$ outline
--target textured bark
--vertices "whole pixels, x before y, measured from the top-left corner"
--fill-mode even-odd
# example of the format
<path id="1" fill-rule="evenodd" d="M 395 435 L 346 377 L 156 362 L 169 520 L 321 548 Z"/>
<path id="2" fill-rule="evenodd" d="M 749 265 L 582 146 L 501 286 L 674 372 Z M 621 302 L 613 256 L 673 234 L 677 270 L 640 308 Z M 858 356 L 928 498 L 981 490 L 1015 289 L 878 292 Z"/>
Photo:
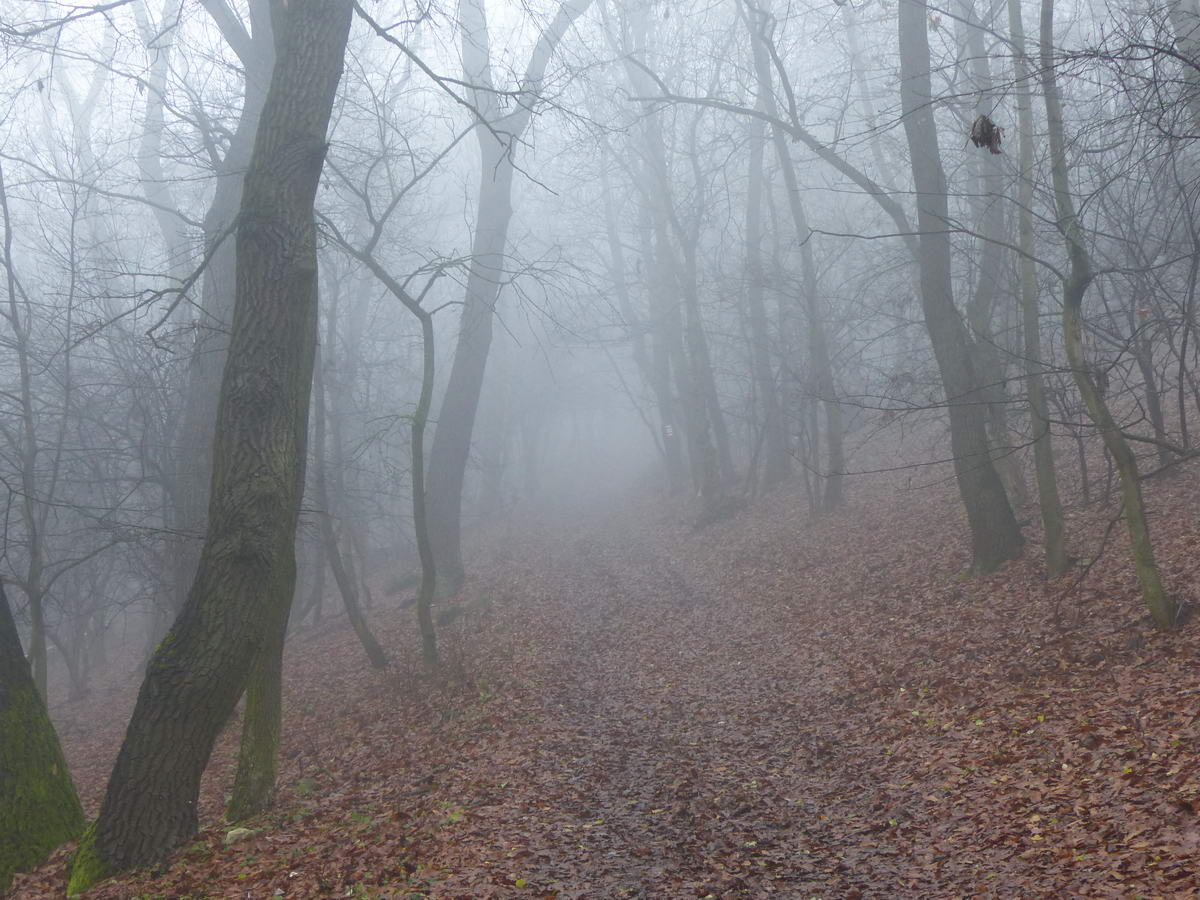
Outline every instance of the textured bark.
<path id="1" fill-rule="evenodd" d="M 290 606 L 290 597 L 277 596 L 269 615 L 264 640 L 257 653 L 245 689 L 245 705 L 234 784 L 226 810 L 227 821 L 234 822 L 245 820 L 270 808 L 274 800 L 278 753 L 282 730 L 282 663 Z M 284 573 L 279 584 L 295 583 L 295 566 L 293 558 L 291 573 Z"/>
<path id="2" fill-rule="evenodd" d="M 1063 574 L 1070 565 L 1065 545 L 1063 512 L 1058 490 L 1054 454 L 1051 441 L 1049 411 L 1044 387 L 1038 292 L 1034 258 L 1035 242 L 1033 227 L 1033 122 L 1030 77 L 1020 0 L 1008 0 L 1010 38 L 1014 46 L 1014 77 L 1018 115 L 1018 159 L 1020 175 L 1018 190 L 1018 244 L 1021 250 L 1019 264 L 1026 379 L 1032 429 L 1036 480 L 1044 535 L 1043 544 L 1047 574 L 1053 578 Z"/>
<path id="3" fill-rule="evenodd" d="M 59 741 L 23 651 L 2 582 L 0 585 L 0 897 L 5 896 L 14 874 L 36 868 L 58 846 L 78 836 L 86 823 Z"/>
<path id="4" fill-rule="evenodd" d="M 924 0 L 901 0 L 899 11 L 902 110 L 917 198 L 919 243 L 918 256 L 922 309 L 943 384 L 949 411 L 951 443 L 958 486 L 968 517 L 972 543 L 972 572 L 987 573 L 1019 555 L 1024 542 L 1006 493 L 993 462 L 986 431 L 986 408 L 972 357 L 971 346 L 964 323 L 955 304 L 952 285 L 946 185 L 932 110 L 927 23 L 928 9 Z"/>
<path id="5" fill-rule="evenodd" d="M 253 33 L 246 32 L 240 20 L 230 14 L 223 0 L 205 0 L 204 4 L 242 64 L 246 82 L 243 107 L 228 149 L 217 167 L 215 192 L 203 222 L 205 251 L 211 255 L 203 276 L 200 304 L 188 366 L 182 411 L 176 438 L 175 493 L 177 528 L 182 537 L 174 557 L 172 603 L 164 605 L 165 625 L 181 609 L 196 575 L 207 518 L 214 457 L 213 444 L 218 402 L 229 343 L 237 280 L 237 243 L 230 231 L 241 204 L 244 180 L 254 147 L 274 63 L 275 54 L 268 9 L 269 0 L 250 0 Z"/>
<path id="6" fill-rule="evenodd" d="M 1064 341 L 1068 362 L 1091 419 L 1095 424 L 1116 467 L 1120 480 L 1126 525 L 1145 604 L 1157 627 L 1165 629 L 1174 625 L 1175 608 L 1166 596 L 1154 555 L 1141 489 L 1136 459 L 1095 382 L 1087 360 L 1083 340 L 1083 299 L 1093 278 L 1091 262 L 1070 190 L 1062 113 L 1053 57 L 1053 32 L 1054 0 L 1041 0 L 1041 78 L 1046 109 L 1053 191 L 1059 227 L 1067 246 L 1069 270 L 1063 286 L 1063 319 Z"/>
<path id="7" fill-rule="evenodd" d="M 97 820 L 87 832 L 72 867 L 70 891 L 75 894 L 111 872 L 158 863 L 195 832 L 199 781 L 215 740 L 245 688 L 251 668 L 294 589 L 294 535 L 304 483 L 308 412 L 316 331 L 316 259 L 313 203 L 326 151 L 325 135 L 342 66 L 351 13 L 350 0 L 273 0 L 272 11 L 278 57 L 246 179 L 237 235 L 237 286 L 232 333 L 219 404 L 208 527 L 196 578 L 181 614 L 152 657 Z"/>

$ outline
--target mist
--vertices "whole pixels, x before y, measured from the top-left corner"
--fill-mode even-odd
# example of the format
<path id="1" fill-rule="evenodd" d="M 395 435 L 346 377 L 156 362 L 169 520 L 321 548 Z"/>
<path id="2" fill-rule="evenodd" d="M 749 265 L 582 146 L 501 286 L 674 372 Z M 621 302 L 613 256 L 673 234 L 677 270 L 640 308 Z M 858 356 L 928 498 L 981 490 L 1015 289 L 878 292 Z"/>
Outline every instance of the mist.
<path id="1" fill-rule="evenodd" d="M 476 0 L 426 5 L 327 0 L 0 0 L 0 497 L 0 896 L 618 897 L 1166 895 L 1194 892 L 1196 773 L 1190 614 L 1196 582 L 1196 451 L 1200 9 L 1193 0 L 1142 3 L 840 1 Z"/>

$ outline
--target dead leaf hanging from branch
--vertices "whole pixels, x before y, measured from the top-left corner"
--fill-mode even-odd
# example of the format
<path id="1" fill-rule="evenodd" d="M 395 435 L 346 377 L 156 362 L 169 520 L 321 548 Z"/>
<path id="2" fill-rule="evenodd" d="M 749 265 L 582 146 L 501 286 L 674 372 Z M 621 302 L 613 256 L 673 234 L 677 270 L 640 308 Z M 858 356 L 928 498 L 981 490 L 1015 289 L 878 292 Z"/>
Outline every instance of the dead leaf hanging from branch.
<path id="1" fill-rule="evenodd" d="M 995 124 L 988 115 L 980 115 L 973 123 L 970 134 L 970 138 L 975 147 L 987 147 L 991 153 L 997 155 L 1001 153 L 1001 146 L 1003 135 L 1003 129 Z"/>

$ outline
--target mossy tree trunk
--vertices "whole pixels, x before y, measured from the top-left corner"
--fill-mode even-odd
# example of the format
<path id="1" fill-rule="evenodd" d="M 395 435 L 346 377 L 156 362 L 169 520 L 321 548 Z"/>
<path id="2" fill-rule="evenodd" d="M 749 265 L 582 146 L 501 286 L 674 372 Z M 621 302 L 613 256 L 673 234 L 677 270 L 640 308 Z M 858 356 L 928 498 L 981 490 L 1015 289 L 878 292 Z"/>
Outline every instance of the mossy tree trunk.
<path id="1" fill-rule="evenodd" d="M 898 20 L 901 61 L 901 96 L 904 124 L 917 198 L 919 245 L 918 260 L 923 314 L 945 391 L 950 423 L 950 435 L 957 483 L 967 513 L 972 539 L 972 572 L 986 574 L 1020 554 L 1024 541 L 995 465 L 986 430 L 986 401 L 972 356 L 973 349 L 953 294 L 949 217 L 946 179 L 942 164 L 933 114 L 928 33 L 928 6 L 924 0 L 900 0 Z"/>
<path id="2" fill-rule="evenodd" d="M 1121 484 L 1124 512 L 1133 557 L 1145 604 L 1157 627 L 1166 629 L 1174 625 L 1174 609 L 1166 595 L 1155 559 L 1142 495 L 1136 458 L 1096 384 L 1086 358 L 1082 332 L 1083 298 L 1093 278 L 1090 255 L 1085 243 L 1070 190 L 1061 102 L 1057 84 L 1053 54 L 1054 0 L 1042 0 L 1040 29 L 1040 72 L 1046 108 L 1053 191 L 1058 219 L 1057 225 L 1067 244 L 1069 270 L 1064 282 L 1063 315 L 1064 343 L 1068 361 L 1087 410 L 1115 464 Z"/>
<path id="3" fill-rule="evenodd" d="M 56 847 L 78 836 L 86 822 L 55 731 L 24 654 L 3 586 L 0 582 L 0 898 L 6 895 L 13 875 L 40 865 Z"/>
<path id="4" fill-rule="evenodd" d="M 271 7 L 277 59 L 245 183 L 237 235 L 237 291 L 229 349 L 219 404 L 208 528 L 195 581 L 180 616 L 153 655 L 97 821 L 90 827 L 73 862 L 69 890 L 73 895 L 116 871 L 158 863 L 196 832 L 199 783 L 216 738 L 234 708 L 294 586 L 294 538 L 304 481 L 308 413 L 316 335 L 316 256 L 313 203 L 325 157 L 327 128 L 342 67 L 352 8 L 350 0 L 273 0 Z"/>

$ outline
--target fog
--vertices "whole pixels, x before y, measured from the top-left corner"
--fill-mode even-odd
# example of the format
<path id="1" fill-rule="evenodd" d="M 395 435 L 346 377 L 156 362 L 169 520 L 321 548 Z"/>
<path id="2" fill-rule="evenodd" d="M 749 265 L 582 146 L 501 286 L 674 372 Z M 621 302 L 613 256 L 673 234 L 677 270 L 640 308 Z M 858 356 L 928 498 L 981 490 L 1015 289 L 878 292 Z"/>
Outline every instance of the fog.
<path id="1" fill-rule="evenodd" d="M 52 712 L 104 692 L 142 694 L 85 858 L 107 873 L 158 863 L 196 831 L 195 792 L 215 740 L 248 689 L 247 720 L 242 759 L 272 759 L 265 787 L 238 780 L 231 819 L 269 806 L 279 734 L 253 746 L 251 710 L 277 706 L 281 654 L 331 619 L 351 627 L 373 665 L 443 666 L 436 619 L 486 578 L 496 544 L 545 523 L 584 523 L 641 503 L 695 534 L 783 502 L 807 523 L 863 510 L 866 496 L 924 497 L 952 484 L 969 577 L 1030 557 L 1053 578 L 1070 567 L 1063 505 L 1103 503 L 1135 563 L 1137 600 L 1160 628 L 1178 619 L 1158 572 L 1140 485 L 1194 455 L 1196 327 L 1200 11 L 1193 0 L 1142 3 L 881 1 L 468 0 L 440 5 L 303 0 L 0 0 L 0 482 L 5 518 L 0 570 L 27 674 Z M 170 773 L 143 759 L 165 740 L 192 748 Z M 412 630 L 401 647 L 376 638 L 380 622 L 405 620 Z M 155 816 L 171 823 L 154 841 L 130 837 Z"/>

